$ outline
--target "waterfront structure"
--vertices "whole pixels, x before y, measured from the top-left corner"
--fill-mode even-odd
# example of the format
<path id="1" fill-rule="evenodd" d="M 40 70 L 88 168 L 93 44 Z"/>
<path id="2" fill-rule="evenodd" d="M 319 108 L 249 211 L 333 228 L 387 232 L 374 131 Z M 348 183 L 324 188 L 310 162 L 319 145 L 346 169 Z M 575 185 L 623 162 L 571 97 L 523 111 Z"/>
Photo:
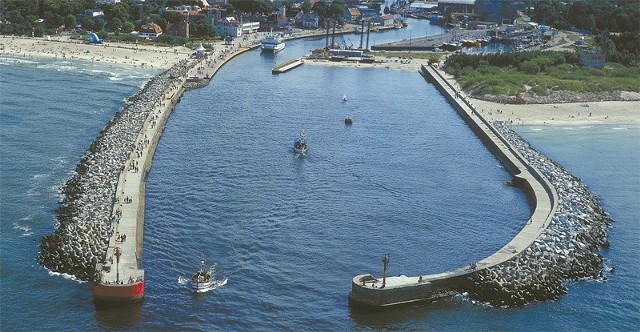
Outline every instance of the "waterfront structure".
<path id="1" fill-rule="evenodd" d="M 518 15 L 518 2 L 515 0 L 475 0 L 474 11 L 478 16 L 479 20 L 494 22 L 499 25 L 506 24 L 512 24 Z"/>
<path id="2" fill-rule="evenodd" d="M 215 25 L 215 29 L 217 34 L 227 37 L 239 37 L 248 34 L 255 33 L 259 30 L 260 26 L 260 22 L 242 22 L 234 17 L 225 17 L 225 18 L 218 20 Z"/>
<path id="3" fill-rule="evenodd" d="M 139 37 L 144 38 L 149 38 L 154 39 L 161 35 L 163 32 L 161 28 L 158 24 L 152 22 L 141 26 L 141 28 L 138 34 Z"/>
<path id="4" fill-rule="evenodd" d="M 454 270 L 431 275 L 410 277 L 403 275 L 386 277 L 386 261 L 382 281 L 369 274 L 359 274 L 352 279 L 352 289 L 349 297 L 351 305 L 358 308 L 377 309 L 398 305 L 429 301 L 454 294 L 459 290 L 467 288 L 473 274 L 501 264 L 514 258 L 527 249 L 545 229 L 549 225 L 558 205 L 558 200 L 555 188 L 536 168 L 531 165 L 481 116 L 465 101 L 461 97 L 457 91 L 447 83 L 435 69 L 429 66 L 422 66 L 421 74 L 438 88 L 483 142 L 505 166 L 514 177 L 514 182 L 523 187 L 532 208 L 532 215 L 523 228 L 509 243 L 492 255 L 482 260 Z"/>
<path id="5" fill-rule="evenodd" d="M 606 60 L 606 56 L 602 50 L 590 48 L 581 51 L 579 58 L 579 63 L 584 66 L 588 66 L 596 68 L 601 69 L 603 68 Z"/>
<path id="6" fill-rule="evenodd" d="M 313 29 L 317 29 L 319 26 L 319 16 L 315 13 L 302 13 L 302 12 L 297 15 L 294 19 L 295 24 L 304 28 Z"/>
<path id="7" fill-rule="evenodd" d="M 382 26 L 390 26 L 394 24 L 394 19 L 393 15 L 388 14 L 386 15 L 378 16 L 371 19 L 372 22 Z"/>
<path id="8" fill-rule="evenodd" d="M 475 4 L 475 0 L 438 0 L 438 11 L 446 16 L 448 16 L 454 13 L 473 13 L 474 8 Z"/>

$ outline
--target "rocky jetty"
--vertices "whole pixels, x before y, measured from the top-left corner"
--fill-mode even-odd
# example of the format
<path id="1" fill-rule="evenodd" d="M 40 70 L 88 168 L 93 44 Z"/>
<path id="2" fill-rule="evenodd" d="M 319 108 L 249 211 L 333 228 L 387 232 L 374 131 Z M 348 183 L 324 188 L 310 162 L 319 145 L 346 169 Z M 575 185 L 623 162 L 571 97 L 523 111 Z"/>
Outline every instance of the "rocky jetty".
<path id="1" fill-rule="evenodd" d="M 185 75 L 194 64 L 190 61 L 184 60 L 152 79 L 135 95 L 128 98 L 124 106 L 104 128 L 77 165 L 72 176 L 61 189 L 63 196 L 58 209 L 57 227 L 53 234 L 42 238 L 38 260 L 43 266 L 53 271 L 72 275 L 81 280 L 93 280 L 97 263 L 105 257 L 106 252 L 116 218 L 113 208 L 116 201 L 116 193 L 118 180 L 127 160 L 134 150 L 136 137 L 141 131 L 148 116 L 163 100 L 168 89 L 175 88 L 179 78 Z"/>
<path id="2" fill-rule="evenodd" d="M 572 175 L 562 167 L 533 148 L 510 129 L 508 125 L 502 122 L 495 122 L 494 126 L 528 162 L 539 170 L 551 183 L 556 188 L 559 202 L 558 207 L 548 228 L 536 239 L 532 245 L 519 255 L 510 260 L 496 266 L 479 271 L 471 276 L 468 290 L 472 298 L 498 306 L 517 306 L 536 301 L 557 299 L 568 292 L 563 284 L 566 280 L 589 279 L 603 279 L 604 263 L 599 249 L 608 247 L 607 232 L 611 220 L 601 206 L 598 200 L 578 178 Z"/>
<path id="3" fill-rule="evenodd" d="M 640 93 L 631 91 L 613 91 L 591 92 L 569 91 L 562 90 L 558 91 L 550 91 L 545 95 L 539 95 L 531 93 L 521 93 L 516 96 L 504 95 L 493 95 L 489 94 L 481 95 L 473 95 L 474 98 L 497 103 L 506 104 L 546 104 L 569 103 L 581 103 L 607 101 L 635 101 L 640 100 Z"/>

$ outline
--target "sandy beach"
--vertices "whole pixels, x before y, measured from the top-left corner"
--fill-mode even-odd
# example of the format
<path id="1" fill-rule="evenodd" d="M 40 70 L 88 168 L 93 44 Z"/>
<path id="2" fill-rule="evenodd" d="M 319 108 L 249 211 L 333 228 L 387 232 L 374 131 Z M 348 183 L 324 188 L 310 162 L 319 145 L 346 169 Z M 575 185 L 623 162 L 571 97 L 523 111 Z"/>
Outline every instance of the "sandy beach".
<path id="1" fill-rule="evenodd" d="M 381 68 L 397 70 L 405 70 L 417 72 L 423 64 L 428 65 L 428 59 L 404 59 L 396 57 L 390 57 L 375 55 L 375 63 L 361 63 L 354 61 L 339 61 L 341 62 L 323 60 L 303 59 L 305 64 L 344 67 L 374 68 Z"/>
<path id="2" fill-rule="evenodd" d="M 517 105 L 509 104 L 502 104 L 470 98 L 471 104 L 475 106 L 485 118 L 504 121 L 517 125 L 590 125 L 607 124 L 640 125 L 640 101 L 611 101 L 580 103 L 534 104 Z"/>
<path id="3" fill-rule="evenodd" d="M 77 40 L 73 40 L 68 37 L 34 38 L 1 35 L 0 40 L 0 54 L 30 58 L 46 58 L 70 61 L 76 60 L 87 61 L 97 61 L 122 65 L 138 66 L 162 69 L 167 69 L 181 60 L 188 58 L 193 51 L 184 47 L 168 47 L 108 42 L 99 45 L 91 44 L 85 44 Z"/>
<path id="4" fill-rule="evenodd" d="M 612 101 L 544 104 L 505 104 L 487 101 L 471 97 L 461 92 L 470 102 L 486 119 L 504 121 L 516 125 L 592 125 L 605 124 L 640 125 L 640 100 L 624 101 Z M 454 86 L 460 89 L 460 85 L 449 75 L 441 71 L 445 78 Z M 627 92 L 631 94 L 639 95 L 633 92 Z"/>
<path id="5" fill-rule="evenodd" d="M 169 47 L 108 42 L 101 45 L 92 45 L 73 40 L 68 37 L 38 38 L 7 36 L 2 35 L 0 39 L 0 54 L 32 58 L 47 58 L 63 60 L 99 61 L 109 63 L 133 66 L 146 66 L 159 69 L 167 69 L 181 60 L 186 59 L 194 52 L 182 46 Z M 533 104 L 516 105 L 512 104 L 504 104 L 469 98 L 474 106 L 488 119 L 500 120 L 520 125 L 571 125 L 619 124 L 640 125 L 640 101 L 611 101 L 579 103 Z M 306 65 L 317 65 L 368 68 L 381 68 L 396 70 L 418 71 L 421 65 L 428 63 L 428 59 L 406 59 L 376 55 L 376 63 L 359 63 L 348 61 L 341 62 L 305 60 Z M 225 58 L 238 49 L 236 45 L 230 49 L 218 47 L 212 59 Z M 450 75 L 445 75 L 454 86 L 459 86 Z M 252 42 L 257 42 L 256 37 Z"/>
<path id="6" fill-rule="evenodd" d="M 607 124 L 640 125 L 640 100 L 630 101 L 610 101 L 579 103 L 531 104 L 504 104 L 486 101 L 470 97 L 462 92 L 486 119 L 509 122 L 515 125 L 588 125 Z M 341 62 L 305 60 L 304 64 L 346 67 L 375 68 L 383 68 L 396 70 L 419 71 L 421 65 L 429 63 L 427 59 L 403 59 L 388 57 L 376 56 L 376 63 L 358 63 L 350 61 Z M 454 86 L 460 87 L 453 77 L 442 72 L 449 82 Z"/>

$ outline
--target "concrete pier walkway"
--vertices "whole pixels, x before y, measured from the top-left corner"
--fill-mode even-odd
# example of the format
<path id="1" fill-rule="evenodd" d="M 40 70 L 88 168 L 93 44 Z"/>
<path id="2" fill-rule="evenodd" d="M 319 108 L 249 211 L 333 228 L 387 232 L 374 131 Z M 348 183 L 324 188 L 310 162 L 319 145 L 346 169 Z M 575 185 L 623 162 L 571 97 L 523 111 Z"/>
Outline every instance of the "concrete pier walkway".
<path id="1" fill-rule="evenodd" d="M 175 79 L 171 86 L 166 87 L 162 100 L 158 101 L 157 105 L 149 114 L 135 141 L 135 148 L 129 156 L 119 177 L 116 195 L 112 213 L 114 217 L 113 231 L 106 254 L 106 264 L 103 269 L 98 271 L 101 275 L 100 284 L 125 284 L 144 280 L 144 271 L 142 267 L 142 254 L 145 201 L 145 177 L 150 168 L 156 147 L 170 113 L 184 91 L 185 76 Z"/>
<path id="2" fill-rule="evenodd" d="M 524 224 L 520 232 L 508 243 L 492 255 L 479 261 L 452 271 L 436 274 L 411 277 L 402 275 L 384 278 L 384 281 L 369 274 L 356 275 L 352 280 L 352 290 L 349 301 L 356 306 L 362 306 L 372 308 L 381 308 L 394 305 L 426 301 L 449 295 L 465 284 L 465 279 L 472 274 L 508 261 L 522 253 L 536 240 L 549 225 L 558 205 L 558 198 L 555 187 L 543 176 L 539 170 L 529 164 L 520 154 L 492 125 L 481 116 L 458 89 L 454 88 L 436 68 L 422 65 L 420 73 L 440 91 L 483 142 L 504 165 L 507 170 L 513 175 L 515 184 L 522 187 L 528 199 L 532 212 L 531 216 Z"/>

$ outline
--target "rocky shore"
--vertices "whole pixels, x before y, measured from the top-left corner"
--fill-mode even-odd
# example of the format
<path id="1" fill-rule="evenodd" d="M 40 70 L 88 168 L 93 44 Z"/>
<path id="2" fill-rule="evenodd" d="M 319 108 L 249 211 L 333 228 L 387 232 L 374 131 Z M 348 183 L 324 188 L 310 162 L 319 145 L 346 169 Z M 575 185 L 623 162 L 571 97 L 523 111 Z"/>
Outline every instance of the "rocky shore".
<path id="1" fill-rule="evenodd" d="M 623 91 L 593 92 L 559 91 L 552 91 L 547 95 L 543 96 L 526 93 L 520 94 L 516 96 L 502 95 L 472 95 L 473 98 L 503 104 L 545 104 L 568 103 L 582 103 L 608 101 L 636 101 L 640 100 L 640 93 L 635 92 Z"/>
<path id="2" fill-rule="evenodd" d="M 590 193 L 588 189 L 582 182 L 555 162 L 534 149 L 510 129 L 509 125 L 497 120 L 493 125 L 520 153 L 531 165 L 539 169 L 558 191 L 558 207 L 548 228 L 536 239 L 534 243 L 521 254 L 512 259 L 494 267 L 479 271 L 471 276 L 468 290 L 472 298 L 498 306 L 517 306 L 536 301 L 557 299 L 568 292 L 563 284 L 566 280 L 589 279 L 604 279 L 604 267 L 603 258 L 600 254 L 600 248 L 608 248 L 607 231 L 612 221 L 601 207 L 597 197 Z"/>
<path id="3" fill-rule="evenodd" d="M 52 271 L 69 274 L 81 280 L 94 280 L 96 264 L 104 259 L 117 215 L 113 208 L 116 201 L 116 193 L 118 180 L 128 158 L 135 151 L 135 141 L 149 115 L 160 102 L 168 89 L 175 88 L 177 78 L 185 75 L 195 63 L 188 60 L 182 60 L 163 73 L 150 80 L 136 95 L 130 97 L 125 101 L 125 105 L 103 129 L 75 168 L 74 174 L 61 189 L 63 198 L 58 209 L 58 223 L 54 233 L 42 238 L 38 260 L 42 265 Z"/>

